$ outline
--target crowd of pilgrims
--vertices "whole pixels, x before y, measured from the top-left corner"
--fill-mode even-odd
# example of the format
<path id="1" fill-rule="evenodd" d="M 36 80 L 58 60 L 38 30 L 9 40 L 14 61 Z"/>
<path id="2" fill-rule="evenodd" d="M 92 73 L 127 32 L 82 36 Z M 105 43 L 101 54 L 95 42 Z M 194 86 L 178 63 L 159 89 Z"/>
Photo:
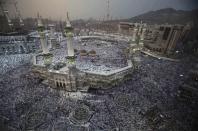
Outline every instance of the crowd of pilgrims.
<path id="1" fill-rule="evenodd" d="M 171 62 L 157 59 L 142 55 L 139 55 L 139 63 L 137 63 L 137 69 L 133 72 L 133 76 L 128 80 L 107 90 L 99 90 L 94 92 L 82 93 L 71 93 L 50 88 L 47 85 L 43 84 L 41 79 L 35 75 L 31 73 L 31 70 L 28 65 L 20 67 L 5 74 L 0 76 L 0 118 L 4 120 L 6 126 L 13 130 L 46 130 L 78 130 L 88 128 L 91 130 L 110 130 L 115 129 L 126 130 L 156 130 L 163 127 L 167 129 L 172 128 L 180 130 L 181 129 L 190 129 L 189 124 L 189 117 L 186 113 L 190 107 L 183 105 L 181 105 L 177 102 L 176 97 L 177 88 L 185 78 L 186 72 L 188 66 L 187 63 L 177 62 Z M 89 120 L 83 124 L 72 124 L 70 120 L 70 116 L 73 111 L 81 105 L 86 105 L 89 109 L 91 115 Z M 155 107 L 160 109 L 160 118 L 163 120 L 154 125 L 150 125 L 149 120 L 146 115 L 149 110 Z M 171 121 L 172 125 L 166 121 Z M 179 76 L 182 72 L 183 77 Z"/>

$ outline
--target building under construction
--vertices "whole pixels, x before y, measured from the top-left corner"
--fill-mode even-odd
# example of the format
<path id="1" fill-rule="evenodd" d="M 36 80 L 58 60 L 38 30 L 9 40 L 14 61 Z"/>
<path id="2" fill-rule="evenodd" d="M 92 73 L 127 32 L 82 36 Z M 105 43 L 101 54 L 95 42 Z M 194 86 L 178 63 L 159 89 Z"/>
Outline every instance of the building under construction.
<path id="1" fill-rule="evenodd" d="M 18 8 L 17 3 L 16 1 L 10 2 L 8 2 L 4 1 L 0 2 L 0 21 L 1 19 L 0 31 L 1 35 L 12 35 L 27 34 L 27 30 L 26 32 L 23 27 L 24 27 L 24 23 L 22 17 Z M 16 15 L 15 19 L 10 17 L 10 12 L 5 8 L 8 3 L 10 7 L 10 4 L 13 5 Z"/>

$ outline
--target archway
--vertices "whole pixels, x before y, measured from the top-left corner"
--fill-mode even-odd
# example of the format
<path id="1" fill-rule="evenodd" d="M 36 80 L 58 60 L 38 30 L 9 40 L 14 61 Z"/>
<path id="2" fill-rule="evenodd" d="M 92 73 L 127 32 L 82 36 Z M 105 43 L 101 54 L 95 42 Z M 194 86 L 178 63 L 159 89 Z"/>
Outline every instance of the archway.
<path id="1" fill-rule="evenodd" d="M 10 48 L 11 47 L 7 46 L 7 51 L 8 55 L 10 52 Z"/>
<path id="2" fill-rule="evenodd" d="M 62 84 L 62 82 L 59 83 L 61 88 L 63 87 Z"/>
<path id="3" fill-rule="evenodd" d="M 25 51 L 22 45 L 20 45 L 20 53 L 25 53 Z"/>
<path id="4" fill-rule="evenodd" d="M 32 48 L 32 52 L 35 52 L 36 50 L 36 48 L 33 44 Z"/>
<path id="5" fill-rule="evenodd" d="M 56 82 L 56 87 L 59 88 L 59 82 Z"/>
<path id="6" fill-rule="evenodd" d="M 27 48 L 27 52 L 30 53 L 31 53 L 31 51 L 30 46 L 25 47 Z"/>
<path id="7" fill-rule="evenodd" d="M 64 83 L 63 82 L 63 87 L 66 88 L 66 84 Z"/>
<path id="8" fill-rule="evenodd" d="M 2 49 L 2 53 L 5 54 L 6 50 L 3 46 Z"/>
<path id="9" fill-rule="evenodd" d="M 15 54 L 15 48 L 16 47 L 12 46 L 12 53 Z"/>

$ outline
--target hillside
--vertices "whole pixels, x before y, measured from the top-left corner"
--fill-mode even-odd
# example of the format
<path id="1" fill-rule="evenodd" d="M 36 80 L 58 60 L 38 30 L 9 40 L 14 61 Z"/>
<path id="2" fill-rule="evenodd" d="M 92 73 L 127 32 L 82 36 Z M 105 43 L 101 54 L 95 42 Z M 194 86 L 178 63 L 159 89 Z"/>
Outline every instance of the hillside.
<path id="1" fill-rule="evenodd" d="M 194 24 L 198 23 L 198 9 L 189 11 L 177 10 L 171 8 L 167 8 L 158 10 L 154 11 L 151 11 L 141 15 L 133 17 L 125 21 L 132 22 L 138 22 L 142 21 L 149 24 L 162 24 L 166 23 L 173 24 L 185 24 L 191 22 L 189 23 L 194 23 Z"/>

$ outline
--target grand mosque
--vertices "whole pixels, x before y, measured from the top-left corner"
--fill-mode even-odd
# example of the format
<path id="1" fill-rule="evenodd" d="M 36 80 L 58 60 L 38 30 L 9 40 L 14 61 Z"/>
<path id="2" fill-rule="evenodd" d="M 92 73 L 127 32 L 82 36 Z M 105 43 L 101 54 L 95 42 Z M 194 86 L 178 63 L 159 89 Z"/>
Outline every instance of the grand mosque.
<path id="1" fill-rule="evenodd" d="M 45 36 L 44 27 L 40 18 L 38 18 L 38 29 L 40 37 L 40 41 L 42 49 L 42 52 L 34 57 L 33 60 L 34 65 L 33 68 L 34 72 L 40 75 L 46 82 L 50 87 L 55 88 L 62 89 L 68 91 L 74 91 L 81 90 L 86 91 L 91 88 L 99 88 L 103 89 L 105 88 L 109 88 L 128 78 L 132 75 L 133 69 L 133 65 L 130 59 L 128 59 L 127 55 L 124 51 L 128 49 L 128 41 L 123 40 L 116 37 L 93 35 L 91 36 L 82 36 L 74 37 L 73 30 L 73 28 L 70 22 L 68 13 L 66 23 L 64 30 L 64 34 L 66 37 L 66 39 L 60 42 L 61 49 L 52 48 L 51 42 L 47 43 Z"/>

